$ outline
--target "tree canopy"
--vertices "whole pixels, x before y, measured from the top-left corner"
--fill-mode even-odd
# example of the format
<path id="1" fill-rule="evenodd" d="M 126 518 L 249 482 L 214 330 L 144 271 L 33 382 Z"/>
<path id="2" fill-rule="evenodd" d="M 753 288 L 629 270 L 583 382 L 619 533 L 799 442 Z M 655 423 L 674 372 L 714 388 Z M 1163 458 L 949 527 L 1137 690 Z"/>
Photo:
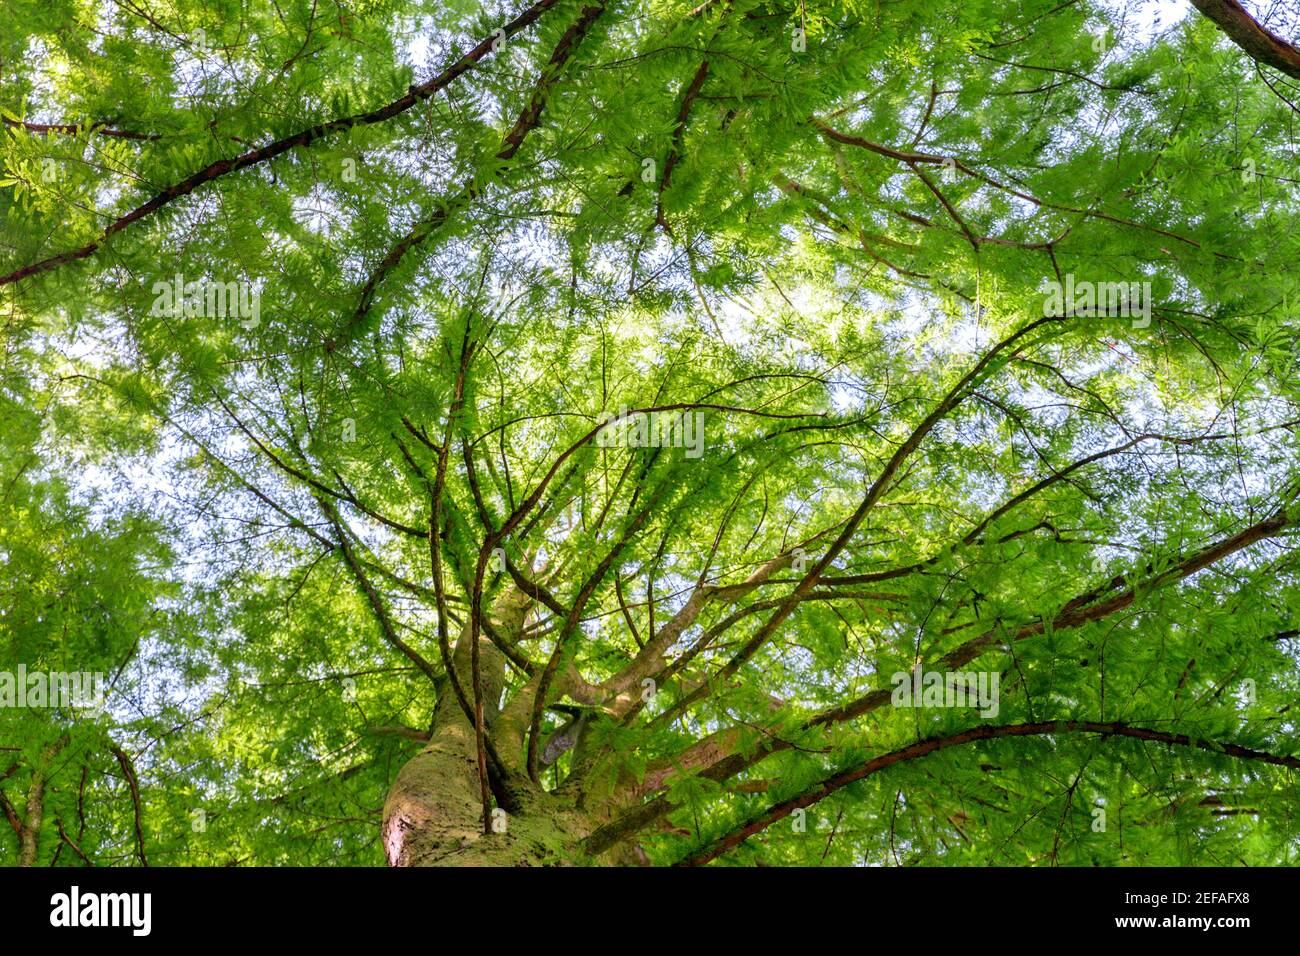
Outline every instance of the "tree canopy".
<path id="1" fill-rule="evenodd" d="M 0 860 L 27 865 L 434 864 L 1030 865 L 1294 864 L 1300 851 L 1297 619 L 1300 217 L 1300 17 L 1283 5 L 1079 0 L 536 0 L 9 0 L 0 7 L 0 672 Z M 32 699 L 33 675 L 102 674 L 93 703 Z"/>

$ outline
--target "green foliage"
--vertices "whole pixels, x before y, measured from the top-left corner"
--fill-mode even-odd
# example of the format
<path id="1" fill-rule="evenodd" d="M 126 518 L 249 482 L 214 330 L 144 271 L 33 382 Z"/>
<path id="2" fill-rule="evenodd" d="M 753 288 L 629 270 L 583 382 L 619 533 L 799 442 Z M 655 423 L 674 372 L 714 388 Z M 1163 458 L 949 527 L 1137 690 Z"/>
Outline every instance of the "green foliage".
<path id="1" fill-rule="evenodd" d="M 0 861 L 19 861 L 24 808 L 42 790 L 37 862 L 60 864 L 381 864 L 384 796 L 452 694 L 439 644 L 516 586 L 494 547 L 573 616 L 534 600 L 517 634 L 485 610 L 483 629 L 517 653 L 488 712 L 532 714 L 533 673 L 558 656 L 548 703 L 599 714 L 536 786 L 610 819 L 661 793 L 669 811 L 631 836 L 654 863 L 675 862 L 843 772 L 917 743 L 990 724 L 1110 722 L 1189 738 L 1187 744 L 1079 731 L 981 739 L 893 762 L 772 823 L 721 859 L 734 864 L 957 865 L 1293 864 L 1300 846 L 1295 768 L 1297 451 L 1295 90 L 1196 17 L 1144 31 L 1113 2 L 611 3 L 565 52 L 582 5 L 561 0 L 454 79 L 374 122 L 369 114 L 407 98 L 525 8 L 425 0 L 155 2 L 9 0 L 0 12 L 0 456 L 0 670 L 103 672 L 106 708 L 0 708 L 0 792 L 14 817 L 0 841 Z M 997 715 L 972 707 L 839 709 L 966 648 L 961 669 L 1000 677 Z M 701 448 L 607 446 L 592 437 L 605 418 L 635 409 L 702 416 Z M 1047 307 L 1050 282 L 1143 284 L 1146 312 Z M 188 313 L 159 307 L 160 297 L 193 282 L 235 290 Z M 547 862 L 578 852 L 559 827 L 539 830 Z M 526 743 L 490 726 L 504 760 L 526 771 Z M 251 151 L 310 132 L 263 162 Z M 546 710 L 541 742 L 568 719 Z M 1223 743 L 1292 762 L 1242 758 Z M 726 755 L 744 765 L 709 775 Z"/>

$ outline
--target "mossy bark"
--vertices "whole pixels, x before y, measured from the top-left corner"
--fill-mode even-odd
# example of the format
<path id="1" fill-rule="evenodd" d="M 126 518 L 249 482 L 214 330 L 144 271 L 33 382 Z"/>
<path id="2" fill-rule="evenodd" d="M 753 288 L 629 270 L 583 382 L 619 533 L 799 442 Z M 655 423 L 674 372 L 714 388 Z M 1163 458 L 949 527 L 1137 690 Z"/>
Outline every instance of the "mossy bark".
<path id="1" fill-rule="evenodd" d="M 550 793 L 533 783 L 523 771 L 522 750 L 532 682 L 521 689 L 504 714 L 499 712 L 505 662 L 503 654 L 485 637 L 480 638 L 480 666 L 486 722 L 506 765 L 493 782 L 499 798 L 489 823 L 491 832 L 485 832 L 474 728 L 449 685 L 441 692 L 432 721 L 429 741 L 399 772 L 389 792 L 382 816 L 382 841 L 390 866 L 524 866 L 638 862 L 636 851 L 623 846 L 595 861 L 582 855 L 582 840 L 609 818 L 612 808 L 605 799 L 592 808 L 580 786 L 567 786 Z M 529 600 L 514 591 L 497 602 L 492 611 L 498 634 L 520 633 Z M 467 696 L 473 694 L 468 635 L 463 632 L 453 653 L 453 665 Z"/>

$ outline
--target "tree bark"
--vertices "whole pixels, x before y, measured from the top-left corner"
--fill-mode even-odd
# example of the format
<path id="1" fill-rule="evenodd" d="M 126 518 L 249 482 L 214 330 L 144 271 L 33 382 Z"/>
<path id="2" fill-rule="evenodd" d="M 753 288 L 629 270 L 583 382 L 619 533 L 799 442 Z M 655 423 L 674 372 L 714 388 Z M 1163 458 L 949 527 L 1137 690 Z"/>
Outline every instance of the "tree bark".
<path id="1" fill-rule="evenodd" d="M 43 818 L 43 805 L 45 793 L 45 765 L 44 761 L 35 768 L 29 785 L 20 835 L 19 867 L 30 867 L 36 864 L 39 845 L 39 833 Z"/>
<path id="2" fill-rule="evenodd" d="M 535 680 L 517 692 L 507 715 L 499 713 L 506 659 L 488 637 L 478 638 L 485 718 L 505 765 L 505 778 L 493 780 L 498 806 L 493 811 L 491 832 L 484 832 L 474 726 L 449 688 L 440 693 L 427 745 L 400 770 L 388 794 L 382 817 L 382 843 L 390 866 L 516 866 L 561 865 L 587 861 L 580 850 L 582 840 L 608 818 L 610 812 L 585 809 L 588 795 L 571 787 L 552 793 L 535 786 L 523 771 L 521 752 L 526 724 L 519 715 L 527 712 Z M 531 598 L 512 588 L 492 607 L 496 631 L 509 639 L 519 635 Z M 468 625 L 462 631 L 453 652 L 453 666 L 468 697 L 472 692 Z"/>
<path id="3" fill-rule="evenodd" d="M 1235 0 L 1191 0 L 1197 9 L 1216 24 L 1236 45 L 1258 62 L 1275 68 L 1295 78 L 1300 78 L 1300 49 L 1263 26 Z"/>

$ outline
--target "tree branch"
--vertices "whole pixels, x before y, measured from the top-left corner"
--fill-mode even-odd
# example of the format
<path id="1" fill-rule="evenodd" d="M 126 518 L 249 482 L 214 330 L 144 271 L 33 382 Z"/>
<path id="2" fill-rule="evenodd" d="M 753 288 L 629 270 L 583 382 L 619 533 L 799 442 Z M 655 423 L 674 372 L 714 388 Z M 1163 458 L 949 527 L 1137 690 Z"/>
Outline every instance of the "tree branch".
<path id="1" fill-rule="evenodd" d="M 1204 15 L 1212 21 L 1240 48 L 1258 62 L 1275 68 L 1295 78 L 1300 79 L 1300 49 L 1263 26 L 1236 0 L 1192 0 L 1193 5 Z"/>
<path id="2" fill-rule="evenodd" d="M 985 725 L 947 736 L 929 738 L 872 759 L 856 767 L 828 777 L 794 797 L 771 808 L 761 815 L 723 835 L 678 864 L 682 866 L 697 866 L 707 863 L 796 810 L 809 806 L 842 788 L 898 763 L 919 758 L 942 749 L 982 740 L 1068 733 L 1098 734 L 1105 737 L 1118 736 L 1204 750 L 1237 758 L 1300 770 L 1300 758 L 1257 751 L 1230 743 L 1219 743 L 1118 722 L 1107 723 L 1069 720 L 995 726 Z"/>
<path id="3" fill-rule="evenodd" d="M 110 748 L 124 774 L 129 785 L 133 807 L 134 826 L 138 857 L 142 867 L 149 867 L 146 855 L 142 822 L 142 812 L 140 792 L 137 776 L 130 758 L 122 748 L 114 745 Z"/>
<path id="4" fill-rule="evenodd" d="M 539 1 L 483 40 L 439 75 L 417 86 L 411 86 L 406 95 L 370 112 L 340 118 L 314 126 L 238 156 L 216 161 L 164 190 L 109 224 L 98 238 L 82 246 L 22 267 L 0 278 L 0 286 L 51 270 L 61 265 L 90 257 L 111 236 L 206 184 L 231 173 L 266 162 L 289 151 L 353 127 L 379 123 L 399 115 L 435 95 L 493 51 L 503 37 L 508 38 L 529 26 L 544 12 L 556 4 L 558 0 Z"/>

